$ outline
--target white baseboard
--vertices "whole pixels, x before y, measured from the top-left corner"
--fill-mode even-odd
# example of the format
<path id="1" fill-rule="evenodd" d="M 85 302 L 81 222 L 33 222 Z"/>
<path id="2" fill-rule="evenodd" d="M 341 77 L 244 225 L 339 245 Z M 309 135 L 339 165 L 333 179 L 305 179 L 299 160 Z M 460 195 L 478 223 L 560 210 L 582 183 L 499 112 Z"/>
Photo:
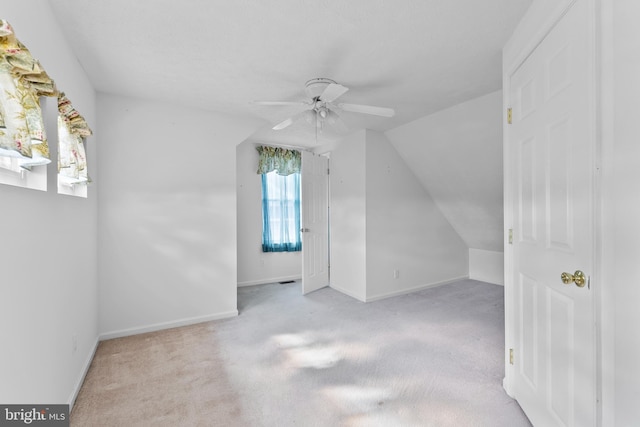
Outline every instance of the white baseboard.
<path id="1" fill-rule="evenodd" d="M 238 311 L 236 310 L 210 315 L 189 318 L 173 321 L 159 323 L 146 326 L 131 328 L 115 331 L 100 334 L 99 339 L 100 341 L 145 333 L 150 332 L 195 324 L 238 316 Z"/>
<path id="2" fill-rule="evenodd" d="M 80 390 L 83 384 L 89 369 L 94 358 L 96 353 L 99 341 L 97 337 L 92 350 L 89 354 L 86 360 L 82 371 L 76 382 L 76 383 L 68 400 L 69 408 L 69 413 L 72 410 Z"/>
<path id="3" fill-rule="evenodd" d="M 504 286 L 504 282 L 500 280 L 497 276 L 485 275 L 487 276 L 481 275 L 473 275 L 475 276 L 470 276 L 469 279 L 470 279 L 483 282 L 500 286 Z"/>
<path id="4" fill-rule="evenodd" d="M 445 280 L 422 285 L 415 287 L 391 292 L 372 296 L 366 298 L 366 302 L 371 302 L 392 297 L 403 295 L 419 291 L 430 288 L 436 287 L 453 283 L 462 280 L 468 279 L 470 276 L 465 275 Z"/>
<path id="5" fill-rule="evenodd" d="M 366 300 L 360 296 L 348 290 L 342 288 L 333 284 L 330 284 L 330 288 L 331 288 L 337 291 L 355 299 L 361 302 L 366 302 Z"/>
<path id="6" fill-rule="evenodd" d="M 276 283 L 287 281 L 296 280 L 301 280 L 301 277 L 298 275 L 294 276 L 287 276 L 274 278 L 262 279 L 250 281 L 238 282 L 237 287 L 245 287 L 265 284 Z"/>
<path id="7" fill-rule="evenodd" d="M 505 375 L 502 382 L 503 388 L 508 396 L 515 399 L 515 397 L 511 389 L 510 383 L 508 381 L 506 376 Z"/>

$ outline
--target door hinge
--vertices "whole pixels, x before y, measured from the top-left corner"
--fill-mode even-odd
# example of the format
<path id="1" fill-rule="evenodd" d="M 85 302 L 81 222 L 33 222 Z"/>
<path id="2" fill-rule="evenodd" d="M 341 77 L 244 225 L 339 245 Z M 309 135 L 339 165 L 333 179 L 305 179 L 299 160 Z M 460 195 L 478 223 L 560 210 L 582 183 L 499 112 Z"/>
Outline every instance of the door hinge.
<path id="1" fill-rule="evenodd" d="M 509 349 L 509 361 L 510 365 L 514 365 L 514 351 L 511 347 L 511 349 Z"/>
<path id="2" fill-rule="evenodd" d="M 328 167 L 327 171 L 327 175 L 330 175 L 330 170 Z"/>
<path id="3" fill-rule="evenodd" d="M 508 108 L 507 111 L 507 120 L 508 124 L 512 124 L 512 108 Z"/>
<path id="4" fill-rule="evenodd" d="M 509 229 L 508 232 L 508 242 L 509 244 L 513 244 L 513 229 Z"/>

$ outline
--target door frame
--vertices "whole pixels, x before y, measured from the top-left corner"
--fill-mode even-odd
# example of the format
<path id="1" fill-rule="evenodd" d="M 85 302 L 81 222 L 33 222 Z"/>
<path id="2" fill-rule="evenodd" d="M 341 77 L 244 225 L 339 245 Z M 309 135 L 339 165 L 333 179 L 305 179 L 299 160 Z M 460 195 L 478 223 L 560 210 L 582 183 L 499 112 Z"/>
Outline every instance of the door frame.
<path id="1" fill-rule="evenodd" d="M 552 1 L 534 1 L 503 50 L 503 157 L 504 179 L 503 186 L 504 208 L 504 236 L 505 314 L 505 347 L 504 351 L 505 373 L 503 388 L 513 398 L 512 384 L 515 366 L 510 364 L 510 354 L 509 349 L 514 347 L 514 333 L 518 319 L 513 302 L 515 284 L 513 278 L 513 247 L 508 241 L 509 230 L 513 229 L 514 215 L 513 185 L 515 181 L 514 169 L 510 163 L 512 156 L 507 110 L 511 105 L 510 94 L 511 88 L 510 81 L 512 76 L 527 59 L 573 5 L 578 1 L 588 2 L 590 35 L 590 81 L 592 94 L 589 107 L 591 116 L 591 142 L 594 155 L 593 174 L 593 212 L 594 224 L 593 271 L 591 275 L 591 283 L 593 291 L 593 308 L 596 323 L 594 357 L 596 364 L 593 380 L 595 384 L 597 402 L 596 415 L 597 425 L 603 425 L 603 389 L 611 390 L 608 377 L 603 372 L 603 358 L 606 358 L 607 368 L 612 364 L 608 346 L 612 339 L 612 328 L 606 319 L 610 312 L 610 305 L 602 306 L 603 294 L 612 292 L 603 288 L 603 248 L 609 244 L 605 241 L 603 246 L 603 219 L 601 163 L 603 151 L 603 139 L 602 135 L 604 116 L 600 107 L 603 96 L 602 65 L 601 56 L 607 46 L 601 45 L 602 37 L 601 0 L 556 0 Z M 613 411 L 612 393 L 607 392 L 606 411 Z M 608 303 L 609 298 L 604 295 Z"/>

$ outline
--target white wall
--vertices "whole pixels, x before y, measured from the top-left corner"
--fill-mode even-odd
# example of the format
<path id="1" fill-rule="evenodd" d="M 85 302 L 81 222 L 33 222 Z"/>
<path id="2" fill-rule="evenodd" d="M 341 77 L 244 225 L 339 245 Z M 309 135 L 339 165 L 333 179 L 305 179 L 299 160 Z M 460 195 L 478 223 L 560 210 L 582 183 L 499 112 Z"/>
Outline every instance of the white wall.
<path id="1" fill-rule="evenodd" d="M 366 229 L 367 217 L 366 206 L 365 145 L 366 131 L 360 131 L 346 137 L 331 153 L 330 164 L 330 277 L 331 287 L 362 301 L 366 301 Z"/>
<path id="2" fill-rule="evenodd" d="M 640 174 L 638 163 L 640 156 L 640 103 L 640 55 L 640 27 L 637 22 L 640 15 L 640 3 L 636 0 L 615 0 L 610 3 L 613 7 L 613 62 L 613 76 L 613 156 L 610 170 L 612 179 L 609 186 L 606 182 L 604 187 L 614 193 L 605 202 L 614 201 L 605 205 L 606 213 L 612 217 L 612 228 L 604 230 L 604 235 L 613 237 L 613 253 L 609 255 L 613 262 L 610 269 L 610 279 L 602 286 L 613 286 L 614 292 L 615 351 L 615 426 L 637 426 L 640 419 L 640 377 L 638 373 L 638 362 L 640 358 L 640 342 L 636 328 L 640 323 L 640 271 L 637 266 L 640 255 Z"/>
<path id="3" fill-rule="evenodd" d="M 157 102 L 145 101 L 118 96 L 98 94 L 99 126 L 102 132 L 98 156 L 101 169 L 101 182 L 99 227 L 100 329 L 103 338 L 124 335 L 171 326 L 237 315 L 236 210 L 236 146 L 255 130 L 256 124 L 220 114 Z"/>
<path id="4" fill-rule="evenodd" d="M 367 301 L 410 292 L 424 287 L 468 277 L 468 250 L 467 246 L 438 208 L 431 197 L 382 132 L 366 130 L 366 207 Z M 394 270 L 398 270 L 400 276 L 394 279 Z"/>
<path id="5" fill-rule="evenodd" d="M 432 197 L 441 211 L 465 242 L 469 248 L 496 251 L 503 251 L 503 206 L 502 187 L 503 177 L 502 154 L 502 91 L 496 91 L 419 119 L 385 133 L 395 148 Z"/>
<path id="6" fill-rule="evenodd" d="M 262 202 L 261 175 L 256 173 L 259 155 L 256 149 L 259 144 L 255 142 L 247 141 L 237 146 L 237 228 L 237 250 L 238 286 L 245 286 L 298 279 L 302 276 L 302 263 L 301 252 L 286 252 L 266 253 L 262 251 L 261 241 L 262 231 Z"/>
<path id="7" fill-rule="evenodd" d="M 362 301 L 371 301 L 416 290 L 468 276 L 468 248 L 441 213 L 431 198 L 382 133 L 367 130 L 351 134 L 331 152 L 330 194 L 331 224 L 331 286 Z M 399 278 L 394 278 L 394 270 L 399 271 Z"/>
<path id="8" fill-rule="evenodd" d="M 87 142 L 90 175 L 97 182 L 89 190 L 88 199 L 58 195 L 55 180 L 55 161 L 51 164 L 49 192 L 42 192 L 0 185 L 0 221 L 3 225 L 0 247 L 0 343 L 0 403 L 72 403 L 97 343 L 97 260 L 96 225 L 97 195 L 100 178 L 96 165 L 96 149 L 100 136 L 96 115 L 96 97 L 93 88 L 58 27 L 47 2 L 36 4 L 22 0 L 7 0 L 2 3 L 2 18 L 12 23 L 18 37 L 30 50 L 90 124 L 96 133 Z M 77 340 L 77 350 L 73 350 L 74 335 Z"/>
<path id="9" fill-rule="evenodd" d="M 469 278 L 472 279 L 504 286 L 504 252 L 490 251 L 470 248 L 469 251 Z"/>

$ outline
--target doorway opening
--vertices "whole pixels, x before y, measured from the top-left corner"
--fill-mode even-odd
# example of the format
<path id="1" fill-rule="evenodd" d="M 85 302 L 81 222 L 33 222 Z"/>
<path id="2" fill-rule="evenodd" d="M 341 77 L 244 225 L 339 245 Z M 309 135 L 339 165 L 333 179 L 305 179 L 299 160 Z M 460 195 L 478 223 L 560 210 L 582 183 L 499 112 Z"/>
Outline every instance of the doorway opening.
<path id="1" fill-rule="evenodd" d="M 303 283 L 301 293 L 307 293 L 329 285 L 329 197 L 328 154 L 319 155 L 298 147 L 284 147 L 299 150 L 302 154 L 301 183 L 301 220 L 302 252 L 263 252 L 262 243 L 263 224 L 261 175 L 257 173 L 258 155 L 256 147 L 262 144 L 251 141 L 245 141 L 236 148 L 237 266 L 237 283 L 239 287 L 299 280 Z"/>

